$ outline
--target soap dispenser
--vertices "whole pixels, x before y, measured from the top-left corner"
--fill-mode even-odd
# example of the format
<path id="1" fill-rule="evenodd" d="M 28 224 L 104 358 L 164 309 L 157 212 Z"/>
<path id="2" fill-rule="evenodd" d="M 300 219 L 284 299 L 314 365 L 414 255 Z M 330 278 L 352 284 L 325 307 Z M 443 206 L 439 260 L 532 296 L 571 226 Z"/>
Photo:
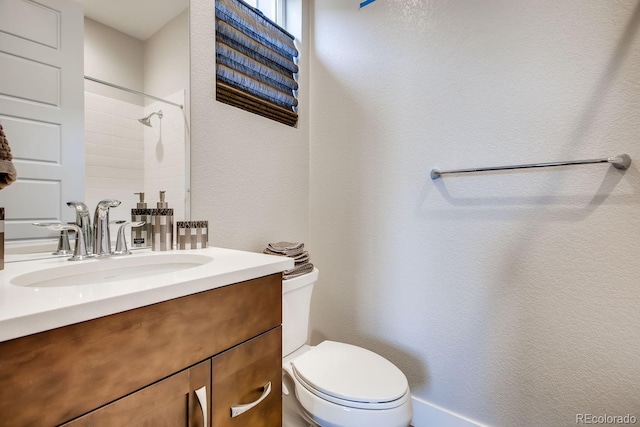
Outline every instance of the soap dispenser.
<path id="1" fill-rule="evenodd" d="M 134 194 L 139 196 L 139 200 L 136 205 L 136 208 L 131 210 L 131 219 L 132 223 L 141 222 L 145 224 L 139 227 L 131 227 L 131 246 L 135 248 L 146 248 L 151 247 L 152 233 L 151 213 L 151 209 L 147 208 L 147 204 L 144 200 L 144 192 L 134 193 Z"/>
<path id="2" fill-rule="evenodd" d="M 165 191 L 159 191 L 159 197 L 161 199 L 157 203 L 157 209 L 151 209 L 152 237 L 152 241 L 151 245 L 153 251 L 165 251 L 172 250 L 173 246 L 173 220 L 173 209 L 168 207 L 168 202 L 165 201 Z"/>

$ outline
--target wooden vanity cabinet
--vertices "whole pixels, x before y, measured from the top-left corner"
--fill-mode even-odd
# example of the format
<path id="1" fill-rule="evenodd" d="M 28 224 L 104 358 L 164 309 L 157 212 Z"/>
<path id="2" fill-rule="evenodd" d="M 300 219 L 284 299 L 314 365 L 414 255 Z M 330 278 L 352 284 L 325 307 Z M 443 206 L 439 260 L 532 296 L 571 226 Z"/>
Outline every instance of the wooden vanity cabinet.
<path id="1" fill-rule="evenodd" d="M 272 427 L 281 425 L 281 273 L 271 275 L 48 331 L 0 343 L 0 426 L 64 426 L 68 427 L 101 426 L 163 426 L 216 427 L 239 426 Z M 268 382 L 272 389 L 256 406 L 236 417 L 231 417 L 231 406 L 253 403 L 262 397 Z M 206 386 L 207 425 L 195 391 Z"/>

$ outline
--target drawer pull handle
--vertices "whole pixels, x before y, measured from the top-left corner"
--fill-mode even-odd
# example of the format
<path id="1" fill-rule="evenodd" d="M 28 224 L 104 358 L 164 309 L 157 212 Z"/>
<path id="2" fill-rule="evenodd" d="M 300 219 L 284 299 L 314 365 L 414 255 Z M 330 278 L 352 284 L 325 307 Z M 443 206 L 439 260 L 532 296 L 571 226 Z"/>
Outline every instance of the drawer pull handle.
<path id="1" fill-rule="evenodd" d="M 248 404 L 238 405 L 231 407 L 231 417 L 233 418 L 251 409 L 257 405 L 261 402 L 270 394 L 271 390 L 271 382 L 267 382 L 263 387 L 263 392 L 260 398 L 253 402 Z"/>
<path id="2" fill-rule="evenodd" d="M 204 386 L 194 391 L 197 397 L 197 398 L 201 408 L 205 427 L 208 426 L 208 416 L 207 405 L 206 386 Z"/>

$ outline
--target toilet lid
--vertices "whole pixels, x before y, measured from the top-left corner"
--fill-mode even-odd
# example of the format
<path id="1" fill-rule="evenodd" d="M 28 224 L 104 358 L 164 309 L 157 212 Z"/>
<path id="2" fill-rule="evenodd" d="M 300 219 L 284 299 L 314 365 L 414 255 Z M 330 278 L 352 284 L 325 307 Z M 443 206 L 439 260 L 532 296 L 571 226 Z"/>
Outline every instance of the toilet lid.
<path id="1" fill-rule="evenodd" d="M 379 403 L 395 401 L 404 396 L 408 389 L 408 383 L 404 374 L 393 364 L 381 356 L 368 350 L 352 345 L 330 341 L 325 341 L 291 362 L 295 372 L 306 384 L 324 394 L 346 401 L 366 403 Z"/>

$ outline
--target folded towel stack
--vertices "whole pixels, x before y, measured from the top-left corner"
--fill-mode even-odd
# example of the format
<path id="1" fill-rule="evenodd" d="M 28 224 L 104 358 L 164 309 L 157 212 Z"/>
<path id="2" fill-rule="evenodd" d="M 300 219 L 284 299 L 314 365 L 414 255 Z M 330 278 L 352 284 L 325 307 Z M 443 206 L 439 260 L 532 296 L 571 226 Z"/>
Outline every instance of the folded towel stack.
<path id="1" fill-rule="evenodd" d="M 12 162 L 12 158 L 11 150 L 2 126 L 0 123 L 0 189 L 1 189 L 9 185 L 15 181 L 17 177 L 16 170 Z"/>
<path id="2" fill-rule="evenodd" d="M 304 250 L 304 243 L 282 242 L 275 243 L 269 243 L 263 253 L 273 255 L 286 256 L 294 259 L 294 268 L 283 272 L 283 279 L 285 280 L 312 272 L 314 267 L 310 260 L 310 256 L 308 252 Z"/>

